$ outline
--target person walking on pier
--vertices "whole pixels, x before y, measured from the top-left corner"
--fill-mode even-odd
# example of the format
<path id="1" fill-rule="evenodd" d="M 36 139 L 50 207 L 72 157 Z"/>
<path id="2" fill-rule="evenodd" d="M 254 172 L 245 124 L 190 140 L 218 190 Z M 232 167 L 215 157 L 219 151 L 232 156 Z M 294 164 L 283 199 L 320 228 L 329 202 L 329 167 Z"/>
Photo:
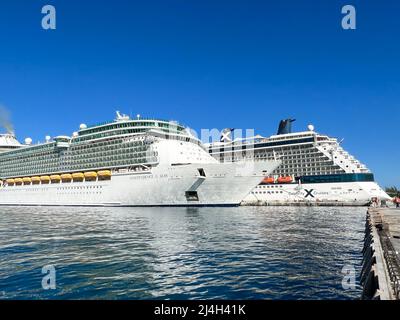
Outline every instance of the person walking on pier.
<path id="1" fill-rule="evenodd" d="M 399 208 L 400 206 L 400 197 L 395 197 L 394 200 L 395 205 L 396 203 L 396 208 Z"/>
<path id="2" fill-rule="evenodd" d="M 377 197 L 373 197 L 372 199 L 371 197 L 371 201 L 370 206 L 374 207 L 378 207 L 379 206 L 378 199 Z"/>

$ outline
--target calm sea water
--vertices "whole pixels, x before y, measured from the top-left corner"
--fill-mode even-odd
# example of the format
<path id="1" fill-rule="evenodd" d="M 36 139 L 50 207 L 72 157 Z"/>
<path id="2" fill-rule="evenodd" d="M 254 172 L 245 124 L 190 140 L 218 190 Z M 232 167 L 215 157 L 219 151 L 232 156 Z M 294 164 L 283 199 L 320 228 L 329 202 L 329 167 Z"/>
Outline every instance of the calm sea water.
<path id="1" fill-rule="evenodd" d="M 365 208 L 310 208 L 286 207 L 191 208 L 55 208 L 1 207 L 0 212 L 0 299 L 215 299 L 358 299 L 361 292 L 359 286 L 345 291 L 342 286 L 342 269 L 345 265 L 354 266 L 358 278 L 362 257 L 361 253 L 364 234 Z M 42 285 L 42 268 L 46 265 L 53 265 L 56 271 L 56 290 L 43 290 Z"/>

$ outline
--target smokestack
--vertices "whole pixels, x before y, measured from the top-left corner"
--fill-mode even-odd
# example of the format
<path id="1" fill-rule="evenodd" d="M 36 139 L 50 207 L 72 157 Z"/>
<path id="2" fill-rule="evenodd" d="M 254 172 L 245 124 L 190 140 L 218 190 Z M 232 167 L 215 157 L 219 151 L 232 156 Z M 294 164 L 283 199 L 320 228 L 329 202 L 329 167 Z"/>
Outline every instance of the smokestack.
<path id="1" fill-rule="evenodd" d="M 282 120 L 280 121 L 278 130 L 277 135 L 285 134 L 289 134 L 292 133 L 292 122 L 296 121 L 294 120 L 296 119 L 285 119 L 287 120 Z"/>
<path id="2" fill-rule="evenodd" d="M 14 128 L 11 122 L 11 120 L 10 113 L 6 107 L 0 104 L 0 127 L 4 128 L 5 129 L 7 133 L 14 135 Z"/>

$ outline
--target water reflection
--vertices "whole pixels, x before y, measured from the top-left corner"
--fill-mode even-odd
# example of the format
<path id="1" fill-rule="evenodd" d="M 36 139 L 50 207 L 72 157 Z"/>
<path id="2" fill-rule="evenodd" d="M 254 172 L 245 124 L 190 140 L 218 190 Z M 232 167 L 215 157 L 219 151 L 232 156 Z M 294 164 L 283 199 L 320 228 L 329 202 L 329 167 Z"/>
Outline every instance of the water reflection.
<path id="1" fill-rule="evenodd" d="M 359 289 L 346 291 L 341 288 L 341 270 L 344 265 L 351 264 L 359 271 L 365 215 L 365 208 L 305 208 L 275 207 L 198 208 L 12 208 L 2 207 L 0 211 L 0 298 L 58 298 L 91 299 L 95 298 L 162 299 L 220 298 L 239 299 L 335 299 L 358 298 L 360 294 Z M 41 267 L 50 264 L 55 265 L 57 272 L 57 289 L 44 291 L 41 287 Z"/>

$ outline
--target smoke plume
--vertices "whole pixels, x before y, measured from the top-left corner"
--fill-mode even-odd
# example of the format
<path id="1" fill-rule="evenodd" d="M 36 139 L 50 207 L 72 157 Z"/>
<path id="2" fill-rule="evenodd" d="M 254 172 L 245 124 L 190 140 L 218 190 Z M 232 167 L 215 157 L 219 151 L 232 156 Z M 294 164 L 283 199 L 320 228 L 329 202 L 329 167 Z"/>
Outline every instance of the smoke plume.
<path id="1" fill-rule="evenodd" d="M 6 107 L 0 104 L 0 127 L 5 129 L 8 132 L 6 133 L 14 134 L 14 130 L 13 126 L 11 122 L 11 118 L 10 113 Z"/>

